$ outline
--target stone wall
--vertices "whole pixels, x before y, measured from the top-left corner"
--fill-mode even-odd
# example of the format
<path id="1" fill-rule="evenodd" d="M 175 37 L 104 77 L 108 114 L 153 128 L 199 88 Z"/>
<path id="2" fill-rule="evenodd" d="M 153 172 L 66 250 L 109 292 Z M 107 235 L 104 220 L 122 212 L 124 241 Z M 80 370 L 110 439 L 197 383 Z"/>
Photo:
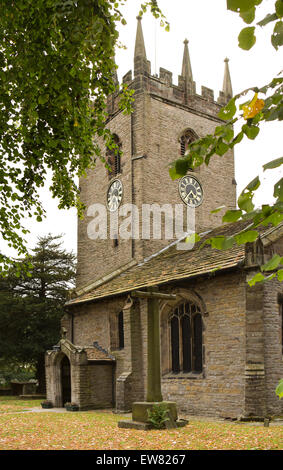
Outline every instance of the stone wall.
<path id="1" fill-rule="evenodd" d="M 245 377 L 245 416 L 266 416 L 265 380 L 264 335 L 264 314 L 263 310 L 264 298 L 264 285 L 260 283 L 250 288 L 246 283 L 246 354 Z M 257 271 L 250 271 L 247 276 L 247 280 L 254 275 Z"/>
<path id="2" fill-rule="evenodd" d="M 88 373 L 89 381 L 88 386 L 91 392 L 91 396 L 87 404 L 87 408 L 91 409 L 98 408 L 96 409 L 113 408 L 115 405 L 114 401 L 115 399 L 113 385 L 114 369 L 113 371 L 114 366 L 111 364 L 98 364 L 88 364 Z"/>
<path id="3" fill-rule="evenodd" d="M 203 317 L 203 357 L 204 365 L 202 374 L 169 374 L 165 372 L 162 378 L 162 387 L 163 399 L 177 402 L 180 411 L 187 414 L 227 417 L 239 417 L 244 411 L 244 399 L 245 341 L 245 294 L 244 276 L 240 273 L 229 273 L 219 276 L 209 279 L 184 283 L 179 286 L 190 295 L 190 291 L 199 295 L 206 306 L 206 311 Z"/>
<path id="4" fill-rule="evenodd" d="M 275 389 L 280 379 L 283 379 L 283 367 L 282 344 L 282 310 L 278 301 L 278 294 L 283 294 L 283 284 L 273 279 L 273 280 L 266 282 L 264 286 L 264 303 L 263 307 L 264 321 L 264 347 L 265 369 L 265 394 L 267 406 L 266 409 L 267 415 L 283 415 L 283 402 L 275 393 Z"/>
<path id="5" fill-rule="evenodd" d="M 106 350 L 110 350 L 111 341 L 111 337 L 114 333 L 114 330 L 111 334 L 110 328 L 111 322 L 109 317 L 116 316 L 122 310 L 126 300 L 125 296 L 120 298 L 105 299 L 95 303 L 83 304 L 82 305 L 72 309 L 74 314 L 73 325 L 74 323 L 74 344 L 84 346 L 91 346 L 96 341 L 100 346 Z"/>

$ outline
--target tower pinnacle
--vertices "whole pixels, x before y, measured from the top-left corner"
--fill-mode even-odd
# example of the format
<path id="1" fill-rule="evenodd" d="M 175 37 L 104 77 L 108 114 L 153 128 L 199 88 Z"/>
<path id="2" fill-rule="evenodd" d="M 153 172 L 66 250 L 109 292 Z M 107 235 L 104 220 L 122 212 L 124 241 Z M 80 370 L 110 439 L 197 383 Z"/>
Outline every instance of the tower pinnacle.
<path id="1" fill-rule="evenodd" d="M 184 50 L 182 67 L 182 71 L 181 75 L 187 82 L 189 81 L 193 81 L 192 69 L 191 67 L 189 51 L 188 47 L 188 43 L 189 43 L 188 39 L 185 39 L 184 42 Z"/>
<path id="2" fill-rule="evenodd" d="M 138 58 L 142 58 L 146 59 L 146 53 L 144 41 L 143 32 L 141 22 L 141 17 L 139 16 L 137 16 L 138 23 L 137 24 L 136 38 L 135 47 L 135 51 L 134 55 L 135 59 Z"/>
<path id="3" fill-rule="evenodd" d="M 233 95 L 231 78 L 230 73 L 229 67 L 228 62 L 229 64 L 229 59 L 227 58 L 224 59 L 225 65 L 223 85 L 223 86 L 222 90 L 226 98 L 232 98 Z"/>

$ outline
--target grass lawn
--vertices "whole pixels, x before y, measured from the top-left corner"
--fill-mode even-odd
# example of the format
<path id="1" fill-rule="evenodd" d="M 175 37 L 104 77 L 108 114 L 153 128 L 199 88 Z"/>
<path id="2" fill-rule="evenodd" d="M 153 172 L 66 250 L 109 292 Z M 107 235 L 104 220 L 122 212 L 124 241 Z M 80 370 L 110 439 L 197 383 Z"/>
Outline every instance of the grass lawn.
<path id="1" fill-rule="evenodd" d="M 2 413 L 7 413 L 17 411 L 24 411 L 30 409 L 30 408 L 39 407 L 41 403 L 44 400 L 23 400 L 13 396 L 0 396 L 0 413 L 2 416 Z"/>
<path id="2" fill-rule="evenodd" d="M 0 450 L 48 450 L 68 449 L 91 450 L 201 450 L 232 449 L 238 450 L 251 449 L 267 449 L 274 450 L 283 449 L 283 425 L 272 425 L 266 429 L 263 425 L 240 424 L 221 422 L 208 422 L 193 420 L 184 428 L 167 431 L 141 431 L 117 428 L 117 422 L 125 417 L 112 414 L 112 412 L 71 412 L 57 413 L 53 412 L 31 413 L 20 413 L 21 410 L 39 406 L 40 400 L 22 401 L 16 400 L 12 397 L 0 397 Z"/>

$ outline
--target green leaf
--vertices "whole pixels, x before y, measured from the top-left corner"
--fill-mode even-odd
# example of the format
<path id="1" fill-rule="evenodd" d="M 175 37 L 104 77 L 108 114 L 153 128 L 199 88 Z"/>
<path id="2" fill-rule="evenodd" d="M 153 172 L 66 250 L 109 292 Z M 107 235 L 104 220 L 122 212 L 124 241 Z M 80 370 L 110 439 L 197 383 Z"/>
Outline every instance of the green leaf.
<path id="1" fill-rule="evenodd" d="M 260 4 L 263 1 L 261 0 L 227 0 L 227 9 L 230 10 L 237 12 L 244 12 L 249 10 L 255 6 Z"/>
<path id="2" fill-rule="evenodd" d="M 280 400 L 283 396 L 283 380 L 282 378 L 279 382 L 279 383 L 276 388 L 276 394 L 279 396 Z"/>
<path id="3" fill-rule="evenodd" d="M 278 47 L 283 45 L 283 23 L 282 21 L 278 21 L 275 25 L 273 33 L 271 37 L 271 40 L 272 44 L 277 51 Z"/>
<path id="4" fill-rule="evenodd" d="M 169 174 L 171 178 L 173 181 L 181 177 L 178 175 L 177 175 L 175 168 L 176 167 L 171 167 L 170 169 L 169 167 Z"/>
<path id="5" fill-rule="evenodd" d="M 252 7 L 252 8 L 246 11 L 244 11 L 240 12 L 240 16 L 244 21 L 245 23 L 249 24 L 253 22 L 255 18 L 255 7 Z"/>
<path id="6" fill-rule="evenodd" d="M 235 102 L 235 98 L 231 99 L 228 104 L 219 111 L 218 116 L 220 119 L 227 120 L 231 120 L 235 114 L 237 109 L 236 108 Z"/>
<path id="7" fill-rule="evenodd" d="M 222 156 L 229 150 L 229 146 L 222 141 L 220 141 L 222 140 L 218 141 L 215 151 L 215 152 L 217 155 Z"/>
<path id="8" fill-rule="evenodd" d="M 268 121 L 280 120 L 279 117 L 279 111 L 278 107 L 274 107 L 276 108 L 271 108 L 266 114 L 265 120 Z"/>
<path id="9" fill-rule="evenodd" d="M 187 159 L 181 158 L 183 159 L 178 159 L 178 160 L 174 162 L 174 164 L 169 170 L 170 177 L 174 180 L 182 177 L 186 174 L 189 168 L 189 163 Z"/>
<path id="10" fill-rule="evenodd" d="M 226 124 L 222 126 L 217 126 L 215 129 L 214 135 L 216 136 L 223 137 L 221 138 L 227 142 L 229 142 L 233 139 L 234 135 L 234 131 L 233 129 L 230 125 L 226 125 Z"/>
<path id="11" fill-rule="evenodd" d="M 220 250 L 226 250 L 231 248 L 234 242 L 234 238 L 233 237 L 217 236 L 218 237 L 213 237 L 208 240 L 208 243 L 210 243 L 212 248 Z"/>
<path id="12" fill-rule="evenodd" d="M 265 277 L 264 282 L 274 279 L 276 277 L 277 273 L 273 273 L 273 274 L 268 275 L 270 276 Z"/>
<path id="13" fill-rule="evenodd" d="M 259 176 L 256 177 L 247 185 L 245 189 L 250 190 L 248 191 L 253 191 L 257 190 L 261 183 L 260 184 Z"/>
<path id="14" fill-rule="evenodd" d="M 211 243 L 212 248 L 215 248 L 219 250 L 223 250 L 222 249 L 225 239 L 225 237 L 223 236 L 217 236 L 219 237 L 214 237 L 209 240 L 210 245 Z"/>
<path id="15" fill-rule="evenodd" d="M 252 287 L 258 282 L 262 282 L 265 278 L 262 273 L 257 273 L 252 279 L 248 281 L 249 286 Z"/>
<path id="16" fill-rule="evenodd" d="M 222 219 L 223 223 L 227 222 L 227 223 L 231 222 L 235 222 L 236 221 L 241 217 L 242 213 L 242 211 L 240 210 L 228 210 L 224 215 Z"/>
<path id="17" fill-rule="evenodd" d="M 255 27 L 247 27 L 243 29 L 242 30 L 238 36 L 239 46 L 239 47 L 245 50 L 248 50 L 252 48 L 256 41 L 256 38 L 254 33 L 255 29 Z"/>
<path id="18" fill-rule="evenodd" d="M 274 160 L 267 163 L 268 164 L 263 165 L 263 169 L 264 171 L 268 169 L 273 169 L 279 167 L 282 163 L 283 165 L 283 157 L 281 157 Z"/>
<path id="19" fill-rule="evenodd" d="M 277 0 L 275 4 L 275 7 L 276 13 L 279 18 L 283 17 L 283 0 Z"/>
<path id="20" fill-rule="evenodd" d="M 46 104 L 44 103 L 48 102 L 49 98 L 49 95 L 47 94 L 42 94 L 44 95 L 40 95 L 38 99 L 38 103 L 41 104 Z"/>
<path id="21" fill-rule="evenodd" d="M 235 239 L 237 244 L 240 245 L 246 243 L 251 243 L 257 240 L 258 236 L 258 232 L 254 230 L 248 230 L 250 231 L 243 232 L 239 234 L 234 236 Z"/>
<path id="22" fill-rule="evenodd" d="M 238 199 L 238 204 L 239 208 L 245 211 L 245 212 L 249 212 L 253 211 L 254 207 L 254 205 L 252 202 L 252 196 L 250 192 L 246 193 L 242 192 Z"/>
<path id="23" fill-rule="evenodd" d="M 223 135 L 223 140 L 227 141 L 225 142 L 229 142 L 233 139 L 234 135 L 234 131 L 232 127 L 226 127 L 225 125 Z"/>
<path id="24" fill-rule="evenodd" d="M 277 272 L 277 277 L 280 283 L 281 282 L 283 281 L 283 269 L 279 269 Z"/>
<path id="25" fill-rule="evenodd" d="M 283 219 L 283 213 L 280 213 L 276 212 L 268 216 L 264 221 L 260 222 L 263 224 L 261 225 L 267 226 L 270 224 L 274 225 L 272 226 L 277 226 Z"/>
<path id="26" fill-rule="evenodd" d="M 242 127 L 242 129 L 243 131 L 250 140 L 254 140 L 257 136 L 259 132 L 259 127 L 251 125 L 245 124 Z"/>
<path id="27" fill-rule="evenodd" d="M 267 262 L 267 263 L 262 266 L 261 267 L 261 271 L 271 271 L 275 270 L 278 266 L 282 262 L 283 258 L 281 257 L 277 254 L 275 254 L 272 258 L 272 259 Z"/>
<path id="28" fill-rule="evenodd" d="M 234 241 L 234 237 L 226 237 L 222 245 L 222 250 L 226 250 L 231 249 L 233 245 L 235 240 Z"/>
<path id="29" fill-rule="evenodd" d="M 200 241 L 201 239 L 201 237 L 196 233 L 194 233 L 192 234 L 185 239 L 185 242 L 188 243 L 194 244 Z"/>
<path id="30" fill-rule="evenodd" d="M 233 146 L 241 142 L 242 138 L 243 139 L 244 134 L 241 130 L 241 132 L 237 134 L 230 145 L 231 148 L 235 147 Z"/>
<path id="31" fill-rule="evenodd" d="M 188 160 L 184 159 L 180 159 L 174 162 L 174 164 L 169 170 L 170 177 L 174 180 L 182 177 L 186 174 L 189 168 L 189 164 Z"/>
<path id="32" fill-rule="evenodd" d="M 279 198 L 277 199 L 282 202 L 283 200 L 283 178 L 282 178 L 275 184 L 274 189 L 274 194 L 273 194 L 275 198 Z"/>

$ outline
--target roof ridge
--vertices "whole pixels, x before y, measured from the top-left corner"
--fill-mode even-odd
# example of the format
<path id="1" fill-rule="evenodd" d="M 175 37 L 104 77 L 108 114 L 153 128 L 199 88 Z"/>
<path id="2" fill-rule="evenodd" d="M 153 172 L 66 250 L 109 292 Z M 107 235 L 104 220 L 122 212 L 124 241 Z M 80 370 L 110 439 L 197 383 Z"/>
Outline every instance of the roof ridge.
<path id="1" fill-rule="evenodd" d="M 193 233 L 187 232 L 186 235 L 185 235 L 180 238 L 176 240 L 175 240 L 165 247 L 164 247 L 143 260 L 142 262 L 138 263 L 138 266 L 142 266 L 153 258 L 157 257 L 160 253 L 161 254 L 188 237 L 188 236 L 196 234 L 196 232 L 191 232 Z M 198 235 L 202 236 L 206 235 L 212 231 L 212 229 L 204 232 L 202 232 Z"/>

